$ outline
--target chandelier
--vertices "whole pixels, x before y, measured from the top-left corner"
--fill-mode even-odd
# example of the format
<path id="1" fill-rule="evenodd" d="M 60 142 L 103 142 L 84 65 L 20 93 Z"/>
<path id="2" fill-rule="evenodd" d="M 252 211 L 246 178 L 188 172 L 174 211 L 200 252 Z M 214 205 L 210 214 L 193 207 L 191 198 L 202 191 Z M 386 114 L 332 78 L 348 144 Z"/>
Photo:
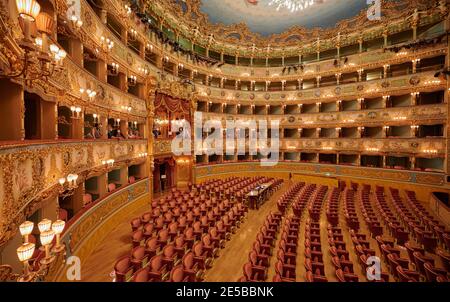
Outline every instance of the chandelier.
<path id="1" fill-rule="evenodd" d="M 276 6 L 276 10 L 278 11 L 282 8 L 285 8 L 293 12 L 301 11 L 313 5 L 319 1 L 316 0 L 271 0 L 268 5 L 271 6 Z"/>

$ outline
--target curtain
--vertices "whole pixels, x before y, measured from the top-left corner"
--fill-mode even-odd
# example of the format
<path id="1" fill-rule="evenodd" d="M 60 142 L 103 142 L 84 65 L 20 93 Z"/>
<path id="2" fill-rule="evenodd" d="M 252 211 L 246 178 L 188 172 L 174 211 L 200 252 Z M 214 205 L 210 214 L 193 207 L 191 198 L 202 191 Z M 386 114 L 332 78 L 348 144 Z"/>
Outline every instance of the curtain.
<path id="1" fill-rule="evenodd" d="M 164 109 L 162 110 L 174 113 L 172 112 L 182 112 L 185 114 L 189 115 L 190 113 L 190 102 L 187 100 L 183 100 L 178 98 L 174 98 L 170 96 L 161 93 L 157 93 L 156 96 L 154 104 L 156 112 L 159 109 Z"/>

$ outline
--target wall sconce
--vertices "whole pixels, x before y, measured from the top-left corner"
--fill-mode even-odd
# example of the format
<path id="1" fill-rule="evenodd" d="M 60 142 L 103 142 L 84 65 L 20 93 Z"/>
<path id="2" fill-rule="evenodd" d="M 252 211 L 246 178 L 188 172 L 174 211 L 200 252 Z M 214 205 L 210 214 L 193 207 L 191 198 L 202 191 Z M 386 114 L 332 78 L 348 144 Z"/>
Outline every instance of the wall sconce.
<path id="1" fill-rule="evenodd" d="M 139 67 L 138 70 L 138 72 L 146 76 L 149 74 L 149 69 L 146 67 Z"/>
<path id="2" fill-rule="evenodd" d="M 108 70 L 108 75 L 113 76 L 117 76 L 119 73 L 119 67 L 120 67 L 118 63 L 113 62 L 112 64 L 107 66 Z"/>
<path id="3" fill-rule="evenodd" d="M 23 243 L 16 251 L 17 255 L 19 259 L 23 264 L 24 268 L 23 275 L 17 280 L 20 282 L 29 282 L 33 280 L 29 270 L 29 264 L 28 262 L 32 257 L 34 253 L 35 249 L 35 244 L 33 243 Z"/>
<path id="4" fill-rule="evenodd" d="M 139 153 L 138 156 L 138 158 L 143 158 L 148 156 L 148 153 Z"/>
<path id="5" fill-rule="evenodd" d="M 137 77 L 134 75 L 132 75 L 128 77 L 128 85 L 132 87 L 136 85 L 137 83 Z"/>
<path id="6" fill-rule="evenodd" d="M 131 29 L 130 28 L 129 37 L 131 41 L 135 41 L 137 37 L 137 31 L 135 29 Z"/>
<path id="7" fill-rule="evenodd" d="M 124 7 L 127 15 L 130 15 L 132 12 L 131 7 L 129 5 L 125 4 Z"/>
<path id="8" fill-rule="evenodd" d="M 393 120 L 398 121 L 402 121 L 407 119 L 407 117 L 405 116 L 397 116 L 393 118 Z"/>
<path id="9" fill-rule="evenodd" d="M 80 29 L 83 24 L 83 21 L 81 19 L 76 16 L 75 11 L 73 11 L 71 16 L 70 19 L 71 22 L 74 29 Z"/>
<path id="10" fill-rule="evenodd" d="M 369 152 L 379 152 L 379 148 L 366 148 L 366 151 Z"/>
<path id="11" fill-rule="evenodd" d="M 19 17 L 19 24 L 25 37 L 19 42 L 19 46 L 23 51 L 23 57 L 19 59 L 19 64 L 14 64 L 10 65 L 10 69 L 7 73 L 2 70 L 0 77 L 7 78 L 14 78 L 23 77 L 26 81 L 31 82 L 40 79 L 46 80 L 56 72 L 62 70 L 62 63 L 67 53 L 54 44 L 48 45 L 48 37 L 54 30 L 54 20 L 48 13 L 40 13 L 40 6 L 36 0 L 16 0 L 16 5 Z M 32 40 L 31 31 L 33 22 L 35 22 L 37 30 L 42 35 Z"/>
<path id="12" fill-rule="evenodd" d="M 421 151 L 425 154 L 434 155 L 438 154 L 438 151 L 434 149 L 428 149 Z"/>
<path id="13" fill-rule="evenodd" d="M 96 91 L 89 89 L 80 88 L 80 93 L 82 98 L 85 93 L 91 102 L 95 97 L 96 97 L 97 93 Z"/>
<path id="14" fill-rule="evenodd" d="M 100 116 L 98 114 L 94 113 L 93 115 L 94 123 L 98 123 L 100 119 Z"/>
<path id="15" fill-rule="evenodd" d="M 121 106 L 121 109 L 127 111 L 127 112 L 131 112 L 132 111 L 132 107 L 130 106 Z"/>
<path id="16" fill-rule="evenodd" d="M 430 80 L 423 83 L 427 86 L 439 85 L 441 84 L 441 80 Z"/>
<path id="17" fill-rule="evenodd" d="M 62 220 L 56 220 L 52 225 L 52 229 L 56 236 L 56 244 L 52 250 L 52 251 L 57 253 L 61 252 L 65 249 L 65 245 L 60 243 L 60 236 L 62 233 L 65 227 L 65 222 Z"/>
<path id="18" fill-rule="evenodd" d="M 153 50 L 153 45 L 152 45 L 149 43 L 146 44 L 146 49 L 152 52 Z"/>
<path id="19" fill-rule="evenodd" d="M 20 225 L 19 229 L 22 236 L 24 236 L 24 243 L 17 248 L 16 252 L 19 259 L 23 264 L 24 268 L 22 276 L 18 277 L 17 282 L 31 282 L 35 281 L 40 277 L 45 276 L 48 272 L 48 266 L 57 258 L 51 252 L 59 253 L 65 250 L 65 245 L 60 243 L 60 237 L 65 227 L 65 222 L 61 220 L 57 220 L 52 225 L 52 221 L 48 219 L 44 219 L 38 223 L 38 227 L 40 234 L 40 240 L 42 245 L 45 249 L 45 258 L 41 259 L 40 262 L 39 270 L 35 271 L 30 271 L 29 265 L 29 261 L 33 256 L 35 249 L 35 244 L 28 242 L 28 236 L 32 233 L 34 226 L 34 222 L 26 221 Z M 50 251 L 51 244 L 56 234 L 56 246 Z"/>
<path id="20" fill-rule="evenodd" d="M 81 113 L 82 109 L 79 107 L 71 106 L 70 109 L 72 113 L 72 118 L 79 118 L 81 117 Z"/>
<path id="21" fill-rule="evenodd" d="M 34 223 L 29 221 L 26 221 L 19 226 L 19 230 L 22 236 L 25 243 L 26 243 L 30 242 L 28 240 L 29 235 L 32 233 L 34 227 Z"/>
<path id="22" fill-rule="evenodd" d="M 31 23 L 36 20 L 40 12 L 40 6 L 37 1 L 33 0 L 16 0 L 16 4 L 18 12 L 20 19 L 19 21 L 25 36 L 25 40 L 30 41 L 31 32 L 30 34 L 31 27 Z"/>
<path id="23" fill-rule="evenodd" d="M 114 159 L 110 159 L 108 160 L 104 160 L 102 161 L 102 165 L 109 166 L 107 167 L 112 168 L 114 165 L 115 161 Z"/>
<path id="24" fill-rule="evenodd" d="M 115 120 L 115 124 L 116 126 L 120 126 L 120 121 L 122 120 L 118 118 L 118 119 Z"/>
<path id="25" fill-rule="evenodd" d="M 110 39 L 103 36 L 101 36 L 100 41 L 101 41 L 101 45 L 104 51 L 106 52 L 110 52 L 114 46 L 114 42 Z"/>
<path id="26" fill-rule="evenodd" d="M 40 237 L 41 244 L 44 246 L 45 250 L 45 258 L 41 259 L 40 263 L 44 265 L 48 265 L 54 261 L 55 257 L 55 256 L 51 254 L 50 247 L 51 244 L 55 236 L 55 232 L 53 230 L 49 229 L 50 230 L 43 231 L 41 232 Z"/>
<path id="27" fill-rule="evenodd" d="M 78 184 L 77 181 L 79 177 L 77 174 L 70 174 L 65 178 L 60 178 L 58 181 L 60 185 L 60 194 L 63 194 L 62 197 L 67 197 L 73 195 L 76 188 L 78 188 Z"/>

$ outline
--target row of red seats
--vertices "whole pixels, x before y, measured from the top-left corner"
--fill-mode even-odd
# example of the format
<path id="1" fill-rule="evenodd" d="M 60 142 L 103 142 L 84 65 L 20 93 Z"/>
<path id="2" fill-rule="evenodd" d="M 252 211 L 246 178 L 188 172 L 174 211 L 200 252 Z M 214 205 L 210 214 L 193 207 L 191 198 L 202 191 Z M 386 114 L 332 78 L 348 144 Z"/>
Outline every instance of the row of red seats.
<path id="1" fill-rule="evenodd" d="M 320 186 L 318 190 L 317 190 L 314 198 L 312 202 L 309 206 L 308 208 L 309 216 L 314 222 L 319 222 L 321 214 L 323 202 L 325 198 L 326 193 L 327 195 L 328 187 L 326 186 Z"/>
<path id="2" fill-rule="evenodd" d="M 267 271 L 270 264 L 270 258 L 272 255 L 282 218 L 282 213 L 270 213 L 267 217 L 257 236 L 252 249 L 249 254 L 249 261 L 243 265 L 243 276 L 237 281 L 242 282 L 262 282 L 267 280 Z"/>
<path id="3" fill-rule="evenodd" d="M 309 217 L 306 222 L 305 229 L 305 263 L 306 275 L 305 277 L 307 282 L 329 282 L 325 276 L 325 270 L 323 260 L 323 256 L 321 244 L 320 233 L 320 224 L 317 222 L 313 222 Z"/>
<path id="4" fill-rule="evenodd" d="M 450 251 L 450 231 L 447 230 L 445 226 L 435 219 L 433 215 L 428 212 L 425 208 L 416 198 L 415 192 L 411 191 L 406 191 L 406 197 L 407 202 L 417 217 L 421 220 L 422 224 L 427 225 L 428 229 L 434 231 L 435 235 L 438 239 L 438 240 L 442 247 Z"/>
<path id="5" fill-rule="evenodd" d="M 169 272 L 187 253 L 192 250 L 197 264 L 200 269 L 204 270 L 208 268 L 213 258 L 218 256 L 218 249 L 224 247 L 224 242 L 239 224 L 246 212 L 238 213 L 238 216 L 234 216 L 232 208 L 225 215 L 217 218 L 205 227 L 200 226 L 200 221 L 196 221 L 192 226 L 188 226 L 184 231 L 165 228 L 160 230 L 157 235 L 154 235 L 138 245 L 134 247 L 131 253 L 131 257 L 126 256 L 118 261 L 115 268 L 116 272 L 117 281 L 123 281 L 128 280 L 127 278 L 131 268 L 133 272 L 137 272 L 151 276 L 154 276 L 147 281 L 163 281 L 167 276 L 164 272 Z M 150 259 L 150 265 L 147 265 L 147 259 Z M 145 272 L 139 271 L 142 267 Z M 137 242 L 136 237 L 132 241 Z M 161 277 L 157 279 L 154 275 Z M 234 210 L 238 207 L 234 205 Z M 127 263 L 132 266 L 127 267 Z M 117 265 L 120 264 L 121 270 Z M 134 233 L 142 231 L 138 230 Z"/>
<path id="6" fill-rule="evenodd" d="M 300 193 L 294 200 L 292 204 L 293 214 L 294 212 L 295 217 L 299 217 L 300 218 L 303 214 L 304 211 L 307 206 L 311 196 L 312 196 L 316 189 L 316 185 L 311 184 L 306 186 L 305 186 L 301 189 Z"/>
<path id="7" fill-rule="evenodd" d="M 339 209 L 340 191 L 338 188 L 334 188 L 332 191 L 328 200 L 326 211 L 327 219 L 328 223 L 332 225 L 333 226 L 337 226 L 339 223 Z"/>
<path id="8" fill-rule="evenodd" d="M 391 209 L 386 199 L 384 189 L 385 188 L 377 186 L 375 193 L 375 200 L 376 202 L 375 207 L 378 212 L 381 216 L 391 235 L 397 240 L 398 244 L 404 244 L 407 240 L 408 234 L 405 230 L 397 216 Z M 376 236 L 384 234 L 382 232 L 378 234 L 373 234 Z"/>
<path id="9" fill-rule="evenodd" d="M 417 240 L 419 242 L 424 246 L 426 250 L 433 253 L 436 248 L 437 244 L 437 239 L 431 230 L 427 229 L 427 225 L 422 223 L 418 218 L 409 208 L 405 206 L 402 199 L 399 194 L 398 190 L 390 188 L 389 190 L 392 200 L 392 204 L 397 216 L 404 225 L 403 231 L 407 234 L 411 233 Z M 409 236 L 407 237 L 404 240 L 397 243 L 402 245 L 409 240 Z M 398 233 L 398 227 L 396 231 Z"/>
<path id="10" fill-rule="evenodd" d="M 377 214 L 376 214 L 375 210 L 372 206 L 371 197 L 370 198 L 371 191 L 371 187 L 367 185 L 363 185 L 362 189 L 360 193 L 360 207 L 363 217 L 372 237 L 374 238 L 379 235 L 383 234 L 383 228 Z M 399 229 L 398 236 L 398 240 L 402 240 L 403 237 Z"/>
<path id="11" fill-rule="evenodd" d="M 218 249 L 224 246 L 224 242 L 239 224 L 248 209 L 241 204 L 232 205 L 228 203 L 225 212 L 216 210 L 226 202 L 216 202 L 217 207 L 207 212 L 205 217 L 198 206 L 193 208 L 194 215 L 189 215 L 193 212 L 187 212 L 185 217 L 182 212 L 178 217 L 172 212 L 178 208 L 168 208 L 163 217 L 159 216 L 162 208 L 170 202 L 170 198 L 159 202 L 153 210 L 132 221 L 134 248 L 130 256 L 123 256 L 115 265 L 116 281 L 122 281 L 129 280 L 132 275 L 132 280 L 139 281 L 162 281 L 169 277 L 169 272 L 174 271 L 174 278 L 180 278 L 180 273 L 185 271 L 187 278 L 193 282 L 192 275 L 201 276 L 200 272 L 206 269 L 218 253 Z M 183 271 L 178 265 L 182 259 Z M 139 224 L 136 220 L 141 220 Z M 195 192 L 194 196 L 199 193 Z"/>
<path id="12" fill-rule="evenodd" d="M 301 182 L 303 183 L 298 183 L 294 185 L 287 191 L 277 200 L 277 204 L 278 210 L 280 213 L 284 214 L 289 207 L 290 207 L 294 200 L 296 200 L 296 197 L 298 197 L 300 193 L 300 190 L 304 187 L 305 183 Z"/>
<path id="13" fill-rule="evenodd" d="M 326 282 L 328 281 L 325 275 L 325 266 L 323 260 L 320 231 L 320 226 L 319 222 L 322 211 L 322 207 L 328 188 L 329 187 L 321 186 L 316 188 L 310 199 L 308 207 L 309 218 L 307 219 L 305 229 L 305 256 L 306 282 Z"/>
<path id="14" fill-rule="evenodd" d="M 430 282 L 447 280 L 447 272 L 439 268 L 435 267 L 434 258 L 426 255 L 427 249 L 423 247 L 415 246 L 409 239 L 407 229 L 413 225 L 417 229 L 419 223 L 416 219 L 415 215 L 404 205 L 398 191 L 394 190 L 390 190 L 391 195 L 395 211 L 392 211 L 384 195 L 384 188 L 376 186 L 376 200 L 379 211 L 387 224 L 392 236 L 396 239 L 396 242 L 384 239 L 379 234 L 376 238 L 383 260 L 387 263 L 390 272 L 396 280 L 401 282 L 414 281 L 428 281 Z M 401 258 L 401 249 L 395 246 L 397 244 L 403 246 L 407 249 L 409 259 Z M 364 185 L 364 191 L 370 192 L 370 186 Z M 433 253 L 432 243 L 428 248 L 428 252 Z"/>
<path id="15" fill-rule="evenodd" d="M 273 279 L 274 282 L 296 282 L 296 263 L 297 256 L 298 242 L 300 223 L 300 218 L 292 216 L 284 220 L 283 230 L 279 244 L 277 256 L 277 261 L 275 265 L 275 275 Z"/>
<path id="16" fill-rule="evenodd" d="M 336 226 L 328 225 L 328 240 L 330 244 L 330 252 L 332 255 L 332 262 L 334 266 L 336 276 L 339 282 L 358 282 L 359 280 L 358 276 L 354 272 L 354 267 L 352 262 L 349 257 L 349 253 L 346 248 L 346 245 L 344 241 L 342 229 Z"/>

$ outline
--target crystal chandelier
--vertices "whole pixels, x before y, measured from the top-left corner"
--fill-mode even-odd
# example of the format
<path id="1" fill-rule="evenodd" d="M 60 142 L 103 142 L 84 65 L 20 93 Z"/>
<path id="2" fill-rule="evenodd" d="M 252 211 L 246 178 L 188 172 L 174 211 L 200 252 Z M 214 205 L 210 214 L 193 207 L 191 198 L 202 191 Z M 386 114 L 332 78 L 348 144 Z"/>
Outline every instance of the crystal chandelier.
<path id="1" fill-rule="evenodd" d="M 278 11 L 282 8 L 285 8 L 291 11 L 291 12 L 295 12 L 300 11 L 312 6 L 313 5 L 318 1 L 314 0 L 271 0 L 268 5 L 271 6 L 276 6 L 276 10 Z"/>

